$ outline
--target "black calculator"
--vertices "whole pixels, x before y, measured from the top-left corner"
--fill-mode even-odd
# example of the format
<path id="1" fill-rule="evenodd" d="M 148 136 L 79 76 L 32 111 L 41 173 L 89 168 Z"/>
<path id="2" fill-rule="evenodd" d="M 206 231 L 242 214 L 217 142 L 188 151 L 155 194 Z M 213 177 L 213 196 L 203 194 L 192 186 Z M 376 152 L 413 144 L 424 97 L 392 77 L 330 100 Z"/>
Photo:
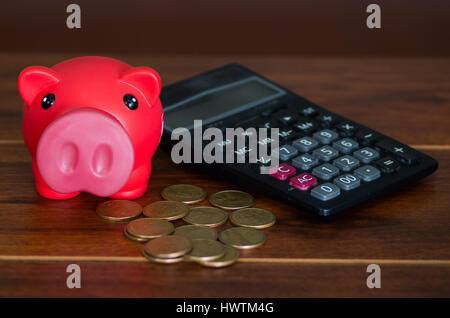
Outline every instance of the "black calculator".
<path id="1" fill-rule="evenodd" d="M 261 169 L 271 165 L 271 156 L 256 154 L 256 161 L 248 163 L 198 163 L 194 166 L 268 196 L 276 197 L 297 207 L 322 216 L 332 215 L 416 181 L 434 172 L 438 165 L 436 160 L 402 143 L 349 119 L 329 111 L 238 64 L 231 64 L 167 86 L 162 89 L 161 96 L 165 119 L 162 146 L 170 152 L 175 141 L 171 140 L 171 134 L 177 127 L 183 127 L 193 133 L 195 120 L 201 120 L 203 129 L 214 127 L 224 131 L 228 128 L 278 128 L 278 146 L 274 151 L 280 160 L 268 174 L 262 174 Z M 238 156 L 247 156 L 258 151 L 247 146 L 237 148 L 237 144 L 233 151 Z M 222 146 L 233 144 L 234 140 L 220 140 Z M 269 135 L 257 141 L 267 143 L 272 141 Z M 203 140 L 201 148 L 206 144 Z"/>

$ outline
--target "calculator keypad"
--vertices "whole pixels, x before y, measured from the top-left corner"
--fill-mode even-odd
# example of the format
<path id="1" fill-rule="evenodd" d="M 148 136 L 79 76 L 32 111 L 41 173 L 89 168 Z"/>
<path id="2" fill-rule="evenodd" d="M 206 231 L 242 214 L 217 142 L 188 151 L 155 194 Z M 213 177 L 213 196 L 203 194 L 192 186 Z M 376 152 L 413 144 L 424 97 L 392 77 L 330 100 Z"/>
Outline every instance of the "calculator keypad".
<path id="1" fill-rule="evenodd" d="M 320 112 L 312 106 L 299 106 L 297 111 L 290 109 L 291 114 L 285 109 L 273 113 L 270 117 L 256 122 L 258 127 L 279 128 L 280 147 L 274 150 L 273 154 L 278 155 L 281 162 L 276 168 L 270 168 L 270 176 L 287 184 L 295 196 L 295 191 L 306 193 L 321 201 L 328 201 L 378 179 L 385 175 L 395 173 L 401 169 L 402 164 L 413 164 L 416 159 L 413 152 L 407 146 L 386 141 L 377 133 L 366 128 L 360 129 L 358 125 L 351 122 L 337 120 L 335 115 Z M 270 156 L 258 158 L 259 167 L 270 166 Z M 270 145 L 273 139 L 267 137 L 258 140 L 259 146 Z"/>
<path id="2" fill-rule="evenodd" d="M 341 152 L 341 153 L 348 154 L 352 152 L 357 149 L 358 149 L 359 145 L 355 140 L 348 138 L 344 138 L 333 143 L 333 147 Z"/>

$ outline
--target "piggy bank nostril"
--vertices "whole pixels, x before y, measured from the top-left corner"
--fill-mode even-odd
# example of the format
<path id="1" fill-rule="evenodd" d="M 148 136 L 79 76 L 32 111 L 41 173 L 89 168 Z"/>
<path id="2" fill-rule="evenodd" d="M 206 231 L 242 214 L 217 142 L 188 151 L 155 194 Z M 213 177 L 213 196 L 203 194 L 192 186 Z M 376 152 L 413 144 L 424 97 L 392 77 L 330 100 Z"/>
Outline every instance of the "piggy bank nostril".
<path id="1" fill-rule="evenodd" d="M 97 147 L 94 152 L 92 159 L 92 170 L 94 174 L 100 177 L 104 176 L 110 172 L 113 162 L 113 153 L 110 145 L 102 144 Z"/>
<path id="2" fill-rule="evenodd" d="M 78 153 L 78 149 L 76 145 L 72 143 L 66 143 L 61 147 L 59 159 L 59 170 L 65 174 L 69 174 L 73 173 L 77 165 L 79 156 Z"/>
<path id="3" fill-rule="evenodd" d="M 36 164 L 43 181 L 54 191 L 61 193 L 72 193 L 84 191 L 101 196 L 109 196 L 121 190 L 126 184 L 134 167 L 134 148 L 129 136 L 119 122 L 107 114 L 91 109 L 80 109 L 63 114 L 50 124 L 41 135 L 36 152 Z"/>

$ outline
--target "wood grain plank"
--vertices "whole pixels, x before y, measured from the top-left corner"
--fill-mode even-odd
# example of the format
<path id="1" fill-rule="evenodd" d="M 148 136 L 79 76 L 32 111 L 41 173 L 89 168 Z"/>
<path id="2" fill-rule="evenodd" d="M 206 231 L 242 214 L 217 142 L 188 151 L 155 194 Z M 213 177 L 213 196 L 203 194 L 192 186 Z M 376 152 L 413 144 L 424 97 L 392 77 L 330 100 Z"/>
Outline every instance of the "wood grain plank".
<path id="1" fill-rule="evenodd" d="M 369 58 L 335 58 L 251 57 L 233 56 L 229 57 L 179 56 L 152 56 L 114 54 L 110 56 L 122 59 L 133 65 L 148 65 L 158 70 L 165 85 L 231 62 L 239 62 L 316 103 L 342 115 L 373 128 L 408 144 L 431 144 L 450 145 L 450 59 L 446 58 L 433 59 L 415 58 L 406 59 L 394 58 L 385 59 Z M 23 103 L 17 91 L 17 77 L 21 69 L 27 66 L 36 64 L 49 66 L 73 56 L 68 54 L 53 55 L 31 54 L 16 54 L 12 55 L 2 53 L 0 57 L 0 119 L 0 140 L 21 140 L 20 115 Z"/>
<path id="2" fill-rule="evenodd" d="M 366 287 L 367 265 L 331 265 L 271 264 L 237 264 L 229 268 L 215 269 L 204 269 L 195 264 L 181 264 L 165 265 L 145 263 L 132 264 L 79 263 L 81 270 L 81 289 L 67 289 L 66 284 L 67 274 L 65 268 L 71 263 L 20 263 L 2 262 L 0 266 L 0 297 L 215 297 L 428 297 L 450 297 L 450 267 L 437 267 L 399 266 L 381 265 L 381 289 L 370 289 Z"/>
<path id="3" fill-rule="evenodd" d="M 293 207 L 258 194 L 254 194 L 257 200 L 255 206 L 272 210 L 278 218 L 277 226 L 264 230 L 269 238 L 263 247 L 243 252 L 241 257 L 262 258 L 326 258 L 349 259 L 371 258 L 392 259 L 450 259 L 449 209 L 450 205 L 450 151 L 426 151 L 439 160 L 441 165 L 438 171 L 426 179 L 400 191 L 357 207 L 341 215 L 325 219 L 310 215 Z M 122 232 L 124 225 L 111 223 L 100 218 L 95 214 L 95 206 L 104 200 L 85 193 L 73 199 L 61 201 L 47 200 L 37 195 L 34 188 L 29 159 L 24 145 L 0 145 L 0 174 L 2 178 L 0 185 L 0 255 L 139 256 L 141 244 L 124 239 Z M 154 169 L 147 193 L 137 201 L 144 205 L 155 200 L 160 200 L 160 191 L 167 185 L 186 182 L 203 186 L 210 195 L 215 191 L 237 187 L 225 181 L 171 163 L 168 154 L 158 150 L 154 164 Z M 227 224 L 219 229 L 231 226 Z M 176 225 L 183 223 L 177 220 Z"/>
<path id="4" fill-rule="evenodd" d="M 306 258 L 282 258 L 242 257 L 237 260 L 238 263 L 261 263 L 284 264 L 292 264 L 339 265 L 352 265 L 371 264 L 373 263 L 382 265 L 382 264 L 402 266 L 408 266 L 415 265 L 435 267 L 435 266 L 442 267 L 450 266 L 450 260 L 428 259 L 355 259 Z M 0 261 L 11 262 L 74 262 L 129 263 L 145 263 L 149 261 L 143 255 L 139 256 L 78 256 L 62 255 L 58 256 L 40 255 L 0 255 Z"/>

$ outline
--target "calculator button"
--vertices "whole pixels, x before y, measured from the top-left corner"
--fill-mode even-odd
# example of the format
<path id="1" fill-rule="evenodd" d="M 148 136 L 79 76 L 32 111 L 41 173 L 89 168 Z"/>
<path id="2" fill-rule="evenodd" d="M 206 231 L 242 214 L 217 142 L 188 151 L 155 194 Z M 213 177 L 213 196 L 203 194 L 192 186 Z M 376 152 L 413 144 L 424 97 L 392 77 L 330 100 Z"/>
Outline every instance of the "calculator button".
<path id="1" fill-rule="evenodd" d="M 379 158 L 379 152 L 369 147 L 364 147 L 366 148 L 363 148 L 354 152 L 353 155 L 354 157 L 358 159 L 364 163 L 369 163 L 378 158 Z"/>
<path id="2" fill-rule="evenodd" d="M 355 125 L 351 123 L 347 122 L 345 122 L 338 124 L 336 127 L 339 131 L 342 136 L 348 137 L 353 135 L 356 129 Z"/>
<path id="3" fill-rule="evenodd" d="M 309 134 L 316 130 L 317 130 L 318 126 L 317 123 L 311 120 L 301 120 L 293 126 L 296 130 L 301 132 L 304 134 Z"/>
<path id="4" fill-rule="evenodd" d="M 348 154 L 352 152 L 357 149 L 358 149 L 359 145 L 355 140 L 348 138 L 344 138 L 333 143 L 333 147 L 345 154 Z"/>
<path id="5" fill-rule="evenodd" d="M 266 174 L 268 171 L 270 174 L 271 168 L 270 166 L 272 162 L 272 159 L 270 155 L 262 155 L 264 156 L 259 156 L 254 160 L 257 160 L 253 163 L 254 162 L 250 162 L 250 168 L 257 171 L 262 174 Z"/>
<path id="6" fill-rule="evenodd" d="M 316 166 L 319 162 L 319 160 L 309 154 L 302 154 L 292 160 L 292 165 L 295 167 L 306 171 Z"/>
<path id="7" fill-rule="evenodd" d="M 303 173 L 301 174 L 296 176 L 290 179 L 290 180 L 289 184 L 294 187 L 300 190 L 305 191 L 317 184 L 317 179 L 313 176 L 307 173 Z"/>
<path id="8" fill-rule="evenodd" d="M 350 171 L 359 166 L 360 163 L 359 160 L 349 155 L 345 155 L 334 160 L 333 163 L 336 166 L 340 169 L 346 172 Z"/>
<path id="9" fill-rule="evenodd" d="M 406 164 L 409 165 L 413 164 L 417 159 L 417 156 L 414 150 L 406 146 L 399 143 L 393 142 L 389 140 L 384 140 L 382 141 L 377 143 L 376 146 L 385 151 L 388 152 L 396 157 L 401 161 Z"/>
<path id="10" fill-rule="evenodd" d="M 274 138 L 268 137 L 258 137 L 258 142 L 257 140 L 258 145 L 263 146 L 269 145 L 276 140 L 272 139 Z"/>
<path id="11" fill-rule="evenodd" d="M 319 124 L 324 127 L 329 127 L 335 123 L 336 121 L 336 120 L 335 116 L 328 114 L 322 114 L 318 116 L 317 115 L 316 119 Z"/>
<path id="12" fill-rule="evenodd" d="M 338 139 L 339 135 L 336 132 L 329 129 L 325 129 L 317 132 L 313 134 L 313 138 L 317 139 L 319 141 L 323 144 L 329 144 L 333 141 L 337 139 Z"/>
<path id="13" fill-rule="evenodd" d="M 247 146 L 244 146 L 240 148 L 235 150 L 234 152 L 238 163 L 242 163 L 245 162 L 250 153 L 255 151 L 257 150 Z"/>
<path id="14" fill-rule="evenodd" d="M 311 196 L 312 196 L 322 201 L 327 201 L 336 197 L 340 195 L 340 188 L 334 184 L 330 183 L 325 183 L 316 187 L 311 190 Z"/>
<path id="15" fill-rule="evenodd" d="M 297 136 L 297 134 L 293 129 L 289 129 L 285 128 L 287 129 L 280 129 L 278 134 L 281 140 L 285 142 L 289 141 L 293 139 Z"/>
<path id="16" fill-rule="evenodd" d="M 316 109 L 314 107 L 308 106 L 301 106 L 299 110 L 300 115 L 307 117 L 311 117 L 316 115 L 318 113 Z"/>
<path id="17" fill-rule="evenodd" d="M 381 174 L 379 169 L 369 165 L 366 165 L 359 168 L 354 171 L 355 176 L 356 176 L 367 182 L 373 181 L 374 180 L 380 177 Z"/>
<path id="18" fill-rule="evenodd" d="M 298 150 L 292 146 L 288 145 L 284 145 L 274 150 L 274 155 L 278 155 L 280 160 L 285 161 L 289 160 L 298 154 Z"/>
<path id="19" fill-rule="evenodd" d="M 400 163 L 396 160 L 390 157 L 385 157 L 381 159 L 376 161 L 375 164 L 380 168 L 383 173 L 389 174 L 394 172 L 400 169 Z"/>
<path id="20" fill-rule="evenodd" d="M 283 114 L 279 116 L 278 115 L 278 120 L 281 124 L 285 125 L 289 125 L 295 122 L 296 120 L 296 119 L 293 115 L 287 114 Z"/>
<path id="21" fill-rule="evenodd" d="M 257 129 L 255 128 L 253 129 L 243 128 L 243 131 L 239 133 L 236 132 L 237 137 L 242 137 L 246 139 L 246 140 L 250 138 L 251 137 L 257 136 Z M 236 128 L 235 129 L 236 131 Z"/>
<path id="22" fill-rule="evenodd" d="M 357 177 L 351 174 L 345 174 L 335 178 L 333 182 L 337 185 L 342 189 L 346 191 L 348 191 L 356 188 L 360 186 L 360 179 Z"/>
<path id="23" fill-rule="evenodd" d="M 323 164 L 317 167 L 312 170 L 312 174 L 317 177 L 323 180 L 329 180 L 338 175 L 339 173 L 339 169 L 335 167 L 335 166 L 328 163 Z"/>
<path id="24" fill-rule="evenodd" d="M 278 124 L 273 120 L 269 120 L 265 119 L 267 120 L 258 121 L 254 127 L 260 127 L 269 129 L 270 128 L 274 128 L 278 127 Z"/>
<path id="25" fill-rule="evenodd" d="M 315 148 L 319 145 L 318 141 L 310 137 L 302 137 L 302 138 L 295 140 L 292 144 L 294 147 L 303 152 L 308 152 Z"/>
<path id="26" fill-rule="evenodd" d="M 326 145 L 327 146 L 322 146 L 322 147 L 315 150 L 314 150 L 312 154 L 319 159 L 326 162 L 331 160 L 335 158 L 339 155 L 339 152 L 335 149 L 330 146 Z"/>
<path id="27" fill-rule="evenodd" d="M 283 163 L 273 169 L 271 168 L 272 173 L 270 173 L 271 176 L 277 179 L 281 180 L 285 180 L 292 176 L 296 173 L 296 169 L 293 167 L 285 163 Z"/>
<path id="28" fill-rule="evenodd" d="M 263 117 L 270 117 L 274 111 L 273 109 L 266 109 L 268 110 L 261 111 L 260 116 Z"/>
<path id="29" fill-rule="evenodd" d="M 226 145 L 230 144 L 233 142 L 229 139 L 225 139 L 225 140 L 220 141 L 215 144 L 218 145 L 218 146 L 223 148 L 227 146 Z"/>
<path id="30" fill-rule="evenodd" d="M 272 161 L 272 157 L 269 155 L 261 155 L 263 156 L 258 156 L 256 159 L 256 163 L 260 165 L 261 166 L 268 166 L 270 165 Z"/>
<path id="31" fill-rule="evenodd" d="M 373 131 L 366 129 L 364 129 L 355 134 L 355 136 L 364 146 L 368 146 L 373 144 L 376 140 L 377 138 L 376 133 L 373 132 Z"/>

